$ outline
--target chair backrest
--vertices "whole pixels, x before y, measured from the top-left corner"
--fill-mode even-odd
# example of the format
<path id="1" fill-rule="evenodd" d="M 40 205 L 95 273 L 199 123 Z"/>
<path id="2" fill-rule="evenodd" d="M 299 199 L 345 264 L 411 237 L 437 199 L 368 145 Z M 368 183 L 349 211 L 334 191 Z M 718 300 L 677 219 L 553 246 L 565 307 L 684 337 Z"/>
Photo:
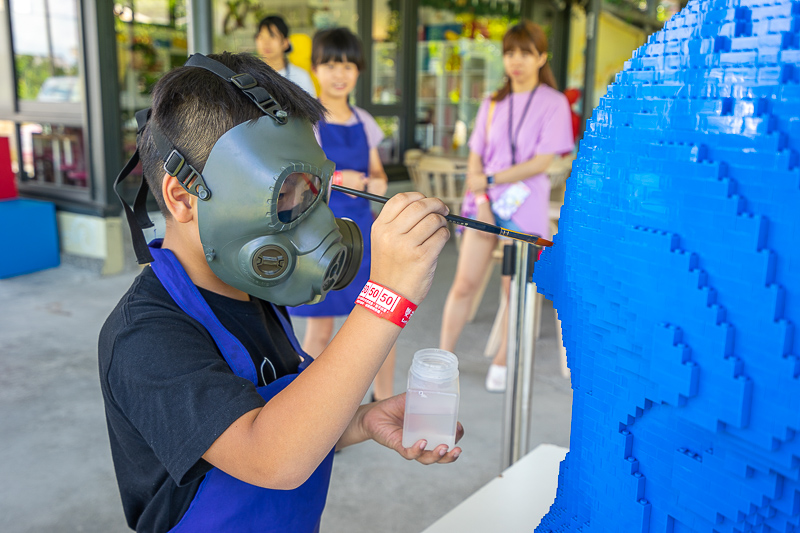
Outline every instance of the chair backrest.
<path id="1" fill-rule="evenodd" d="M 405 151 L 403 162 L 408 171 L 409 177 L 415 190 L 419 191 L 428 196 L 430 195 L 425 192 L 427 189 L 423 190 L 424 186 L 421 182 L 417 167 L 419 161 L 424 154 L 422 150 L 413 148 Z"/>
<path id="2" fill-rule="evenodd" d="M 439 198 L 450 208 L 450 213 L 459 214 L 464 192 L 466 166 L 464 162 L 453 158 L 425 155 L 420 158 L 416 166 L 419 182 L 417 190 L 428 196 L 433 196 Z"/>
<path id="3" fill-rule="evenodd" d="M 416 148 L 412 148 L 404 151 L 404 160 L 403 162 L 405 166 L 415 166 L 419 160 L 424 154 L 423 150 Z"/>
<path id="4" fill-rule="evenodd" d="M 552 162 L 546 171 L 551 181 L 551 188 L 555 189 L 563 185 L 570 173 L 572 168 L 572 164 L 577 157 L 573 154 L 569 154 L 562 157 L 556 157 Z"/>

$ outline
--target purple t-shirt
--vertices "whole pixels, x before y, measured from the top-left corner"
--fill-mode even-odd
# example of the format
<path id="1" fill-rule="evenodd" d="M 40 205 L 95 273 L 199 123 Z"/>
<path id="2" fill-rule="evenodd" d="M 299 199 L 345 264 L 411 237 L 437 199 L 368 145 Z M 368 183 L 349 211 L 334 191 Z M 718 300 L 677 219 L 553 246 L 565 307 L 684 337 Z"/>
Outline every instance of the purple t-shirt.
<path id="1" fill-rule="evenodd" d="M 370 113 L 363 109 L 355 106 L 351 106 L 354 112 L 346 123 L 340 125 L 349 126 L 357 124 L 360 120 L 364 127 L 367 139 L 368 145 L 370 149 L 376 148 L 384 138 L 382 131 L 375 120 Z M 321 146 L 321 140 L 318 128 L 316 126 L 314 129 L 317 141 Z"/>
<path id="2" fill-rule="evenodd" d="M 558 156 L 573 151 L 574 145 L 570 107 L 565 95 L 543 83 L 536 90 L 521 127 L 519 123 L 531 92 L 512 94 L 495 104 L 488 137 L 486 123 L 490 105 L 490 97 L 486 98 L 480 106 L 469 142 L 470 150 L 481 156 L 485 173 L 494 174 L 512 166 L 511 144 L 509 137 L 509 99 L 513 98 L 513 115 L 512 127 L 516 148 L 516 164 L 527 161 L 539 154 L 554 154 Z M 531 191 L 510 218 L 524 231 L 549 237 L 548 222 L 548 213 L 550 190 L 550 180 L 546 173 L 540 173 L 521 181 Z M 506 190 L 518 184 L 499 184 L 490 188 L 488 193 L 492 203 L 496 204 Z"/>

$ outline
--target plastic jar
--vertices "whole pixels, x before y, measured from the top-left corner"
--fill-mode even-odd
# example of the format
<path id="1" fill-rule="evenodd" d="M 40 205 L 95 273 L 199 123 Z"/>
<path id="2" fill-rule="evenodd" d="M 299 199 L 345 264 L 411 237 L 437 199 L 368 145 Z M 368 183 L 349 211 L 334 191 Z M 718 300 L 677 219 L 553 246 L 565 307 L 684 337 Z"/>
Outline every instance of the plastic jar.
<path id="1" fill-rule="evenodd" d="M 420 438 L 427 441 L 426 450 L 432 450 L 440 444 L 446 444 L 450 450 L 454 447 L 459 403 L 458 359 L 455 355 L 443 350 L 430 348 L 420 350 L 415 353 L 409 372 L 405 409 L 402 445 L 411 448 Z"/>

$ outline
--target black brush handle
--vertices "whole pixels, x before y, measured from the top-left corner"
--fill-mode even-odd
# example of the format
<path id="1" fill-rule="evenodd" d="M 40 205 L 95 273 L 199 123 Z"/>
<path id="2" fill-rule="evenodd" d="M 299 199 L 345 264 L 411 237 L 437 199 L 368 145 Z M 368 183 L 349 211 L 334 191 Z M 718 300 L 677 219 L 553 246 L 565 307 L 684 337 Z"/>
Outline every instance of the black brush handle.
<path id="1" fill-rule="evenodd" d="M 530 235 L 505 229 L 494 225 L 463 217 L 456 215 L 448 214 L 445 219 L 458 225 L 485 232 L 504 236 L 532 244 L 543 246 L 550 246 L 552 243 L 535 235 Z M 332 189 L 341 192 L 384 204 L 389 200 L 389 198 L 362 191 L 352 189 L 338 185 L 331 185 Z"/>

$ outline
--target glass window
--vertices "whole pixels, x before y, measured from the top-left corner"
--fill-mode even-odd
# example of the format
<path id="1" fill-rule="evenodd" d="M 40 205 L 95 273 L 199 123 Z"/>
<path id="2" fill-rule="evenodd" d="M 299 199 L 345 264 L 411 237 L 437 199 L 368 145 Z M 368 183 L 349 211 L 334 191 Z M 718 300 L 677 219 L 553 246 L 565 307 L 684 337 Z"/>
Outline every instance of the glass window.
<path id="1" fill-rule="evenodd" d="M 27 123 L 20 124 L 21 147 L 23 170 L 27 180 L 43 184 L 80 188 L 84 189 L 88 187 L 88 176 L 85 161 L 83 128 L 79 127 L 47 123 Z"/>
<path id="2" fill-rule="evenodd" d="M 145 1 L 138 0 L 115 3 L 114 8 L 120 85 L 121 91 L 120 99 L 124 119 L 132 119 L 135 111 L 150 106 L 150 94 L 155 83 L 164 73 L 184 63 L 188 57 L 186 4 L 185 0 L 153 0 Z"/>
<path id="3" fill-rule="evenodd" d="M 424 149 L 465 156 L 468 152 L 467 141 L 482 99 L 500 86 L 503 77 L 502 38 L 509 26 L 519 21 L 520 13 L 520 0 L 506 2 L 494 2 L 466 3 L 462 6 L 452 2 L 445 7 L 422 2 L 418 11 L 417 90 L 415 142 Z"/>
<path id="4" fill-rule="evenodd" d="M 384 138 L 377 148 L 382 162 L 385 165 L 400 163 L 400 118 L 397 116 L 376 116 L 375 119 L 384 134 Z"/>
<path id="5" fill-rule="evenodd" d="M 402 64 L 400 55 L 402 48 L 401 15 L 399 9 L 399 3 L 395 0 L 374 0 L 373 8 L 372 51 L 371 71 L 372 75 L 372 104 L 397 104 L 400 99 L 400 92 L 398 70 Z"/>
<path id="6" fill-rule="evenodd" d="M 120 100 L 123 128 L 123 156 L 126 161 L 136 150 L 136 126 L 135 112 L 150 106 L 152 88 L 162 75 L 173 68 L 184 64 L 188 56 L 186 0 L 129 0 L 114 3 L 115 26 L 117 37 L 117 52 L 119 68 Z M 122 195 L 134 199 L 138 183 L 137 179 L 128 179 L 122 183 Z M 141 164 L 131 174 L 141 175 Z"/>
<path id="7" fill-rule="evenodd" d="M 80 70 L 80 49 L 78 35 L 78 9 L 77 0 L 10 0 L 10 10 L 15 64 L 17 79 L 17 95 L 20 100 L 51 102 L 82 102 L 82 78 Z"/>
<path id="8" fill-rule="evenodd" d="M 289 57 L 290 61 L 305 68 L 310 64 L 311 43 L 310 39 L 317 30 L 330 27 L 343 26 L 357 32 L 357 0 L 298 0 L 294 2 L 283 0 L 264 0 L 257 2 L 232 2 L 228 0 L 213 0 L 214 52 L 256 52 L 255 37 L 258 22 L 265 16 L 278 14 L 283 18 L 289 28 L 293 49 Z"/>

